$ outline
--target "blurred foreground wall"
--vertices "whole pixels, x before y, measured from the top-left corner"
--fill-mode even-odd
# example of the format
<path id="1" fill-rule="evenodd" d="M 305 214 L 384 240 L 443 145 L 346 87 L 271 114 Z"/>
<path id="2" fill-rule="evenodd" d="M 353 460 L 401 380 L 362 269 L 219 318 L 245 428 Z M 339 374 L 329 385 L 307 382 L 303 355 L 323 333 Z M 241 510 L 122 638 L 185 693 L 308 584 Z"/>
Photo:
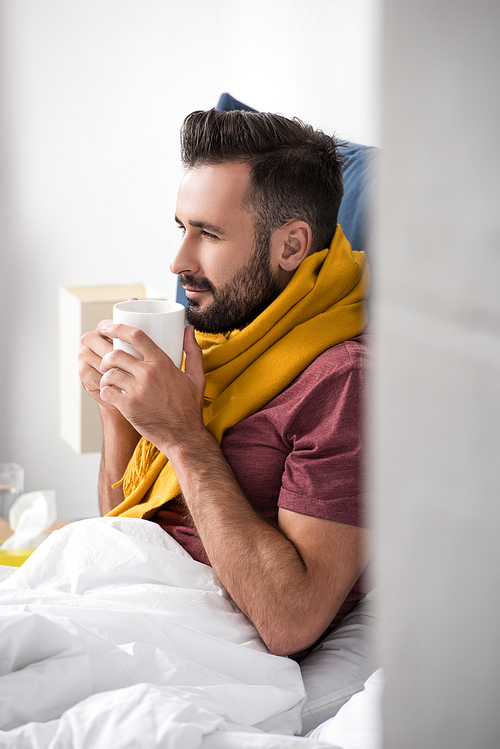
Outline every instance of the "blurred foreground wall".
<path id="1" fill-rule="evenodd" d="M 371 478 L 376 504 L 378 582 L 381 586 L 383 654 L 388 682 L 384 710 L 386 749 L 498 749 L 500 742 L 500 147 L 500 101 L 498 79 L 500 68 L 500 4 L 495 0 L 467 2 L 425 0 L 416 4 L 385 0 L 383 27 L 382 142 L 384 150 L 382 188 L 378 207 L 375 274 L 376 364 Z"/>

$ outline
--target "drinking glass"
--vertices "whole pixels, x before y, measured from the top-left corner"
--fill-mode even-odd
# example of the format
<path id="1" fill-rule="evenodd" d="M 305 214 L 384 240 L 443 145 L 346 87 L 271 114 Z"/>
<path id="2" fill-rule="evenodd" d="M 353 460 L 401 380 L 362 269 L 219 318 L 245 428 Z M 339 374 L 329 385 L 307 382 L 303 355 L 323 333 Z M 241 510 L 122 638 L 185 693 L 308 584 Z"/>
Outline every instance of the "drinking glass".
<path id="1" fill-rule="evenodd" d="M 16 463 L 10 462 L 0 463 L 0 516 L 4 519 L 8 521 L 9 511 L 14 502 L 23 491 L 24 487 L 24 470 L 22 466 Z"/>

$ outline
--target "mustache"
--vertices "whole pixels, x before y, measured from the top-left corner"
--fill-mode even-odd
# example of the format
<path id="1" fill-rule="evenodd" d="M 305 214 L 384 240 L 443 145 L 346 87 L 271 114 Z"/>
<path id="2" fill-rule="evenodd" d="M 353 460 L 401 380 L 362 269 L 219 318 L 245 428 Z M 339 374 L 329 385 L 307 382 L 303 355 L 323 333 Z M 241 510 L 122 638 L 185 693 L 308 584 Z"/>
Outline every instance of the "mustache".
<path id="1" fill-rule="evenodd" d="M 214 288 L 210 281 L 206 278 L 195 278 L 191 276 L 181 274 L 179 277 L 179 282 L 182 287 L 186 287 L 193 290 L 208 291 L 214 292 Z"/>

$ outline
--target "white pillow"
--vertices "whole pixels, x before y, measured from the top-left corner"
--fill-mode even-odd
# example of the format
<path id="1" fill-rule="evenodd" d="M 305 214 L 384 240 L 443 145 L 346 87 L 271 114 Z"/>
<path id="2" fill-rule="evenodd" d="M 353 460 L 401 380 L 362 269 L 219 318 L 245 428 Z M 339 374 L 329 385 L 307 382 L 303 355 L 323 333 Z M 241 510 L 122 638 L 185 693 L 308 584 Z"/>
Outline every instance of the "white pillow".
<path id="1" fill-rule="evenodd" d="M 341 622 L 335 630 L 323 640 L 317 648 L 300 662 L 307 698 L 302 713 L 302 736 L 336 714 L 339 710 L 354 694 L 363 690 L 366 680 L 381 665 L 377 657 L 377 622 L 375 610 L 376 589 L 367 594 Z"/>
<path id="2" fill-rule="evenodd" d="M 364 690 L 353 695 L 334 717 L 329 719 L 308 733 L 306 737 L 326 742 L 347 749 L 382 749 L 382 734 L 381 703 L 384 683 L 382 669 L 378 669 L 366 682 Z"/>

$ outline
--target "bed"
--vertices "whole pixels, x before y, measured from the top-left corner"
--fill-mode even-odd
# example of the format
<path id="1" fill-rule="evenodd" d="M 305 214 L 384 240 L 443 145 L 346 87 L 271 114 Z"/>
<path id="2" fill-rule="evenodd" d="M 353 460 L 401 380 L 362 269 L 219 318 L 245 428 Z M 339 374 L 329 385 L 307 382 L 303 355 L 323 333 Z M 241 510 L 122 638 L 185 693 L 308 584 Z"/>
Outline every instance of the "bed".
<path id="1" fill-rule="evenodd" d="M 294 660 L 269 654 L 252 625 L 233 603 L 209 567 L 193 560 L 177 543 L 157 525 L 144 520 L 124 518 L 96 518 L 75 522 L 51 534 L 20 568 L 0 566 L 0 624 L 2 647 L 0 678 L 0 746 L 18 749 L 54 749 L 58 747 L 105 749 L 144 746 L 149 749 L 215 747 L 301 747 L 311 749 L 333 745 L 322 740 L 320 725 L 312 738 L 298 737 L 306 695 L 300 668 Z M 357 730 L 367 722 L 356 718 L 350 722 Z M 332 734 L 336 727 L 327 721 L 324 728 Z"/>
<path id="2" fill-rule="evenodd" d="M 21 567 L 0 567 L 0 623 L 2 647 L 0 661 L 0 746 L 31 749 L 135 747 L 188 749 L 200 747 L 301 747 L 308 749 L 337 745 L 347 749 L 380 747 L 379 704 L 383 680 L 372 657 L 374 632 L 373 593 L 357 605 L 336 630 L 299 665 L 295 661 L 270 654 L 251 625 L 227 595 L 210 568 L 196 562 L 154 522 L 123 518 L 95 518 L 71 524 L 51 534 Z M 354 249 L 366 249 L 367 195 L 372 179 L 376 150 L 350 142 L 343 147 L 345 193 L 338 219 Z M 250 108 L 225 93 L 219 101 L 218 109 Z M 346 675 L 346 687 L 330 679 L 341 667 Z M 181 288 L 177 299 L 184 301 Z"/>

